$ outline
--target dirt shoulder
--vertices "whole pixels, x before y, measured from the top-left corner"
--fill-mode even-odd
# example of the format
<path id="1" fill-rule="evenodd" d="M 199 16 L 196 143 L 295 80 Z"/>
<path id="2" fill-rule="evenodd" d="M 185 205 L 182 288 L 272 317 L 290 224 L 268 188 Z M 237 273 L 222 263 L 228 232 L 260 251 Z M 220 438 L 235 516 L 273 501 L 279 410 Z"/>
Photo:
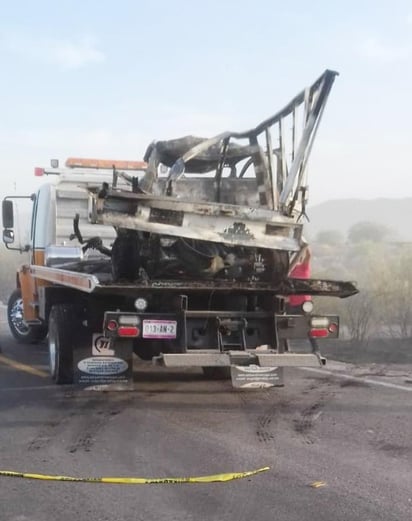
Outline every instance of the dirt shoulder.
<path id="1" fill-rule="evenodd" d="M 332 360 L 356 364 L 408 364 L 412 364 L 412 337 L 405 339 L 374 339 L 363 343 L 339 340 L 323 341 L 320 344 L 320 348 L 323 355 Z"/>

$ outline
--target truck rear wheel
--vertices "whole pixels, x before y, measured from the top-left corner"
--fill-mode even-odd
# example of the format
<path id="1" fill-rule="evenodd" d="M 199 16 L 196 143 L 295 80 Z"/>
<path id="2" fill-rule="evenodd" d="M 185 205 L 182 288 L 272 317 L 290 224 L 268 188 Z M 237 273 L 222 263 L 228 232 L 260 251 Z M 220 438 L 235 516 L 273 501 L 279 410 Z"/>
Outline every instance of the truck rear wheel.
<path id="1" fill-rule="evenodd" d="M 47 335 L 47 328 L 43 325 L 30 325 L 25 322 L 23 316 L 23 301 L 20 289 L 15 289 L 8 300 L 7 314 L 8 322 L 10 330 L 14 338 L 20 343 L 32 344 L 41 342 Z"/>
<path id="2" fill-rule="evenodd" d="M 77 330 L 79 325 L 76 318 L 72 305 L 59 304 L 52 307 L 49 318 L 49 334 L 48 338 L 49 356 L 49 368 L 51 376 L 56 384 L 69 384 L 73 382 L 73 354 L 74 334 Z"/>

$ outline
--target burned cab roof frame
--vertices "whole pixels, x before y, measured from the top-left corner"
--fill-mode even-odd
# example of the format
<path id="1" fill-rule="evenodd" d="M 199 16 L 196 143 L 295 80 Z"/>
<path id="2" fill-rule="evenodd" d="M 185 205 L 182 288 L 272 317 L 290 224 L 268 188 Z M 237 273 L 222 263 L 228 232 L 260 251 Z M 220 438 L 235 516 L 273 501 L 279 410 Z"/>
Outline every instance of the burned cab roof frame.
<path id="1" fill-rule="evenodd" d="M 140 185 L 143 191 L 150 193 L 157 178 L 157 168 L 160 162 L 170 167 L 168 179 L 164 188 L 165 195 L 171 195 L 173 191 L 172 186 L 185 172 L 206 173 L 215 170 L 216 188 L 216 202 L 220 202 L 220 186 L 223 168 L 228 166 L 231 170 L 231 176 L 234 177 L 237 165 L 244 160 L 254 166 L 260 205 L 287 215 L 292 215 L 300 193 L 305 196 L 303 182 L 306 166 L 326 103 L 337 72 L 326 70 L 311 86 L 303 90 L 297 95 L 279 112 L 258 124 L 255 128 L 242 132 L 225 132 L 209 139 L 190 136 L 174 140 L 153 142 L 148 149 L 144 158 L 148 163 L 148 169 Z M 291 135 L 286 135 L 285 126 L 288 117 L 292 118 L 288 125 L 291 130 Z M 247 145 L 233 143 L 233 139 L 249 141 Z M 297 115 L 299 110 L 303 110 L 303 121 L 298 121 Z M 259 138 L 265 142 L 264 149 L 259 143 Z M 244 167 L 238 177 L 244 177 Z"/>

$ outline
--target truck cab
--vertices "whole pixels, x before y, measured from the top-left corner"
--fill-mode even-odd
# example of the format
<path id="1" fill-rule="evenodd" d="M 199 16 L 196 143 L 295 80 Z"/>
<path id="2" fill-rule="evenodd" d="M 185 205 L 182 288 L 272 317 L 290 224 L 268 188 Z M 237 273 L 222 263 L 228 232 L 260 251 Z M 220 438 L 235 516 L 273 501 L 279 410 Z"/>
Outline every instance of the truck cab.
<path id="1" fill-rule="evenodd" d="M 3 221 L 3 241 L 8 249 L 17 250 L 26 256 L 27 261 L 20 266 L 16 275 L 16 289 L 10 297 L 8 317 L 11 331 L 17 341 L 25 343 L 35 343 L 45 338 L 47 334 L 47 316 L 41 316 L 40 311 L 39 295 L 50 283 L 42 279 L 33 277 L 32 267 L 50 267 L 79 262 L 86 258 L 97 259 L 103 255 L 98 250 L 85 248 L 89 240 L 98 235 L 103 247 L 110 248 L 117 234 L 112 226 L 90 224 L 89 213 L 89 193 L 100 190 L 103 184 L 111 179 L 113 167 L 121 163 L 114 161 L 89 160 L 68 158 L 64 168 L 59 168 L 57 161 L 53 159 L 51 168 L 35 168 L 35 175 L 45 180 L 36 192 L 28 196 L 10 196 L 5 198 L 2 205 Z M 15 216 L 20 215 L 19 206 L 22 200 L 31 200 L 31 211 L 26 234 L 22 237 L 15 233 Z M 127 162 L 130 170 L 141 171 L 145 166 L 144 162 Z M 81 230 L 81 235 L 74 233 L 73 221 L 76 215 L 76 228 Z"/>

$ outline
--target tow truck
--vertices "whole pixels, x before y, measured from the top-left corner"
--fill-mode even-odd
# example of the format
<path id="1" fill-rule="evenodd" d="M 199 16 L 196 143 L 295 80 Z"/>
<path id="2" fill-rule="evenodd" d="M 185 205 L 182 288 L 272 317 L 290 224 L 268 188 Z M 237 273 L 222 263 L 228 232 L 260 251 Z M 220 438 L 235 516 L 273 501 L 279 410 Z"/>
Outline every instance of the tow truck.
<path id="1" fill-rule="evenodd" d="M 30 243 L 15 245 L 14 218 L 17 201 L 7 196 L 3 201 L 3 240 L 7 247 L 27 252 L 30 259 L 17 270 L 16 289 L 9 299 L 8 316 L 11 332 L 18 341 L 36 343 L 47 337 L 51 378 L 58 384 L 77 382 L 85 385 L 130 381 L 132 368 L 131 354 L 165 367 L 200 367 L 209 378 L 229 378 L 238 387 L 282 385 L 284 366 L 324 366 L 325 360 L 317 349 L 299 353 L 291 352 L 289 339 L 336 338 L 339 333 L 339 316 L 314 314 L 311 300 L 304 303 L 302 313 L 291 315 L 285 311 L 289 295 L 322 295 L 346 298 L 358 292 L 353 282 L 293 278 L 289 275 L 306 245 L 303 232 L 308 194 L 306 166 L 316 132 L 336 73 L 328 69 L 310 86 L 298 94 L 280 111 L 247 132 L 226 132 L 210 139 L 193 136 L 150 143 L 142 162 L 69 158 L 62 169 L 55 160 L 48 169 L 35 169 L 35 174 L 48 179 L 33 196 Z"/>

